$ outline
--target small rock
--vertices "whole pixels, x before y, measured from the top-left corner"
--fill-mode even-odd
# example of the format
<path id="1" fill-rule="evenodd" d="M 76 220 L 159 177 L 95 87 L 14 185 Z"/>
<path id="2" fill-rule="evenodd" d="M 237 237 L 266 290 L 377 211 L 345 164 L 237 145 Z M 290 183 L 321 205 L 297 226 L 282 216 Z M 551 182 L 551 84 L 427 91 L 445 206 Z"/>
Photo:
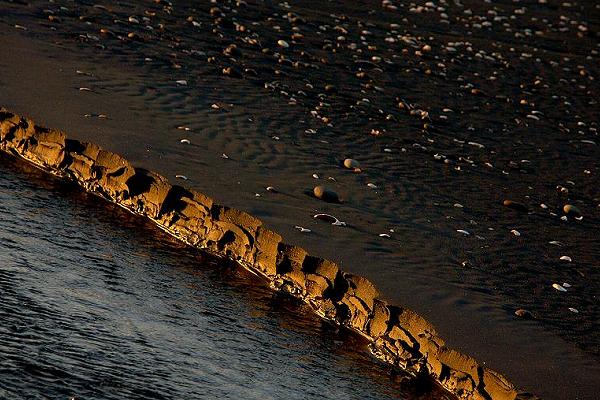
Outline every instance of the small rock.
<path id="1" fill-rule="evenodd" d="M 278 40 L 278 45 L 284 48 L 288 48 L 289 46 L 289 45 L 286 41 L 282 40 Z"/>
<path id="2" fill-rule="evenodd" d="M 359 162 L 353 159 L 348 158 L 346 159 L 345 159 L 343 164 L 345 168 L 350 169 L 351 169 L 355 172 L 359 172 L 361 171 Z"/>
<path id="3" fill-rule="evenodd" d="M 525 204 L 517 202 L 510 200 L 504 200 L 503 203 L 504 206 L 518 211 L 527 212 L 528 208 Z"/>
<path id="4" fill-rule="evenodd" d="M 332 190 L 323 186 L 317 186 L 313 189 L 313 193 L 315 197 L 324 201 L 332 203 L 340 203 L 340 200 L 338 194 Z"/>
<path id="5" fill-rule="evenodd" d="M 568 215 L 571 215 L 577 217 L 582 215 L 581 211 L 575 206 L 570 204 L 566 204 L 563 208 L 564 213 Z"/>
<path id="6" fill-rule="evenodd" d="M 533 316 L 531 312 L 527 310 L 523 309 L 517 309 L 514 314 L 519 317 L 521 318 L 528 319 L 533 319 Z"/>
<path id="7" fill-rule="evenodd" d="M 567 290 L 566 288 L 559 284 L 555 283 L 551 285 L 553 286 L 552 287 L 558 291 L 562 292 L 566 292 Z"/>

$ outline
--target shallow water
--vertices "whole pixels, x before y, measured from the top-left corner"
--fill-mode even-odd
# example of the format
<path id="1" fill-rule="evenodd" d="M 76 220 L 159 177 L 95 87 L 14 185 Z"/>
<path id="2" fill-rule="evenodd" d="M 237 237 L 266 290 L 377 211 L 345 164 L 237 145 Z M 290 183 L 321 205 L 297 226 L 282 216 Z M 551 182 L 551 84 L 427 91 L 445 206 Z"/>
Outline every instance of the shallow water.
<path id="1" fill-rule="evenodd" d="M 96 398 L 111 399 L 144 398 L 161 399 L 190 398 L 324 398 L 397 399 L 436 398 L 436 390 L 412 383 L 375 362 L 366 352 L 363 341 L 352 338 L 315 318 L 295 302 L 273 294 L 255 277 L 238 268 L 203 256 L 174 242 L 150 225 L 103 201 L 44 175 L 5 156 L 0 156 L 0 390 L 0 398 Z"/>

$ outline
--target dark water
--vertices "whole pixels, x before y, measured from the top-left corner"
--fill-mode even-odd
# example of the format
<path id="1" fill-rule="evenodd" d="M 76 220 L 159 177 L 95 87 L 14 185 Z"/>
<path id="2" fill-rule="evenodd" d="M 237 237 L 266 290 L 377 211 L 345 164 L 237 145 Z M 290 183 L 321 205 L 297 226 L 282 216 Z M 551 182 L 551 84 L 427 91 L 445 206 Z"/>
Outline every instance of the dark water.
<path id="1" fill-rule="evenodd" d="M 420 393 L 400 376 L 391 376 L 386 368 L 374 363 L 364 349 L 364 343 L 334 332 L 334 328 L 322 323 L 297 304 L 272 294 L 253 277 L 235 267 L 223 265 L 178 245 L 147 224 L 112 206 L 1 156 L 0 166 L 0 398 L 119 398 L 187 399 L 192 398 L 349 398 L 394 399 L 437 398 L 434 392 Z"/>

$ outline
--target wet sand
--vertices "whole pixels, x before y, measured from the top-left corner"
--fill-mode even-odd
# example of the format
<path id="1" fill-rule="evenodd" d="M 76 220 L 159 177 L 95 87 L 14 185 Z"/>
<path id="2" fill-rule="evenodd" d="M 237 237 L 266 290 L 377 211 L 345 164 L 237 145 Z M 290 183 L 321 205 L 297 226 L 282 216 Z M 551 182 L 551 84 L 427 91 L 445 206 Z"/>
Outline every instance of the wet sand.
<path id="1" fill-rule="evenodd" d="M 312 253 L 339 260 L 346 270 L 368 276 L 391 302 L 412 308 L 434 323 L 448 343 L 507 375 L 516 385 L 547 398 L 593 398 L 598 386 L 598 241 L 595 237 L 598 218 L 597 106 L 594 102 L 597 55 L 588 52 L 594 39 L 571 32 L 569 55 L 551 38 L 540 47 L 541 68 L 505 47 L 531 46 L 526 41 L 479 34 L 471 56 L 439 73 L 435 66 L 449 56 L 447 51 L 436 53 L 452 32 L 431 31 L 436 40 L 418 39 L 416 44 L 431 43 L 431 55 L 415 56 L 413 45 L 403 44 L 410 53 L 389 52 L 393 65 L 354 63 L 346 51 L 322 50 L 332 58 L 318 69 L 294 67 L 263 56 L 260 50 L 245 50 L 239 62 L 221 54 L 237 34 L 224 29 L 220 41 L 211 37 L 209 7 L 193 15 L 208 28 L 196 33 L 185 8 L 159 18 L 172 22 L 173 36 L 152 34 L 88 8 L 61 14 L 61 23 L 49 23 L 41 8 L 7 5 L 12 12 L 2 17 L 4 58 L 0 62 L 0 100 L 4 106 L 65 130 L 78 139 L 94 141 L 166 176 L 186 175 L 188 184 L 227 204 L 255 214 L 291 242 L 304 246 Z M 359 17 L 373 21 L 374 26 L 358 29 L 351 10 L 346 34 L 332 28 L 348 22 L 300 7 L 304 19 L 318 21 L 302 29 L 305 39 L 280 52 L 295 60 L 299 49 L 313 47 L 319 22 L 331 25 L 319 40 L 369 30 L 368 40 L 382 48 L 383 31 L 390 31 L 385 11 Z M 322 182 L 337 190 L 345 201 L 340 205 L 328 205 L 303 194 Z M 279 35 L 289 42 L 289 22 L 266 23 L 256 29 L 272 49 Z M 87 32 L 97 36 L 100 27 L 149 35 L 147 41 L 137 42 L 98 36 L 98 40 L 78 36 Z M 474 52 L 507 41 L 499 52 L 517 66 L 505 69 L 484 57 L 480 62 Z M 347 222 L 349 227 L 332 227 L 312 218 L 313 213 L 326 211 Z M 560 208 L 571 201 L 584 212 L 584 220 L 561 220 Z M 150 3 L 113 10 L 120 20 L 158 7 Z M 429 22 L 419 14 L 406 14 L 416 24 L 399 27 L 398 32 L 432 29 Z M 257 75 L 234 78 L 222 75 L 222 67 L 255 68 Z M 263 21 L 276 7 L 252 8 L 243 18 Z M 374 82 L 369 89 L 352 80 L 359 67 L 369 72 Z M 364 170 L 356 175 L 340 167 L 345 157 L 357 158 Z M 530 213 L 513 211 L 500 205 L 506 197 L 527 204 Z M 429 112 L 429 119 L 399 109 L 396 98 Z M 517 308 L 529 309 L 537 319 L 528 322 L 513 316 Z M 100 14 L 91 25 L 81 24 L 75 14 Z M 316 107 L 331 120 L 331 127 L 309 114 Z M 572 11 L 550 7 L 541 11 L 552 17 Z M 573 286 L 563 294 L 550 285 L 567 281 Z M 173 57 L 164 50 L 171 44 L 180 43 Z M 500 84 L 483 78 L 497 70 Z M 555 79 L 549 89 L 535 83 L 538 75 L 543 83 Z M 311 234 L 301 234 L 294 225 L 312 229 Z M 185 54 L 194 47 L 207 55 Z M 83 116 L 88 114 L 107 114 L 107 119 Z M 329 81 L 338 89 L 332 92 L 324 89 Z M 280 24 L 286 33 L 265 27 Z M 522 96 L 535 105 L 518 105 Z M 552 90 L 563 97 L 551 102 Z M 279 193 L 266 192 L 265 187 L 274 186 Z M 18 22 L 29 30 L 14 29 Z M 560 67 L 547 66 L 556 59 Z M 559 260 L 567 254 L 573 262 Z M 186 87 L 175 81 L 186 79 Z M 563 247 L 548 243 L 557 240 Z"/>

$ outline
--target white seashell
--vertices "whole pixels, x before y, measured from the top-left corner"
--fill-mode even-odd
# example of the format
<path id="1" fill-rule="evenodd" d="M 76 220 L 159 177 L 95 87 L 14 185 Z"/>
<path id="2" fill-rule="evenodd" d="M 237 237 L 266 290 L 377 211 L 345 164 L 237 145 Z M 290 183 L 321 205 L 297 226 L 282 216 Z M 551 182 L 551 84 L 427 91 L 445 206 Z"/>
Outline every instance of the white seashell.
<path id="1" fill-rule="evenodd" d="M 284 48 L 288 48 L 289 46 L 289 44 L 285 41 L 280 39 L 280 40 L 277 41 L 278 45 Z"/>
<path id="2" fill-rule="evenodd" d="M 322 214 L 315 214 L 312 218 L 320 219 L 330 223 L 335 226 L 347 226 L 346 222 L 341 221 L 334 216 L 332 215 L 326 214 L 320 213 Z"/>
<path id="3" fill-rule="evenodd" d="M 562 242 L 554 240 L 555 241 L 551 241 L 548 243 L 554 245 L 558 246 L 562 246 L 563 245 Z"/>
<path id="4" fill-rule="evenodd" d="M 188 84 L 186 80 L 177 80 L 176 82 L 178 85 L 185 86 Z"/>
<path id="5" fill-rule="evenodd" d="M 220 106 L 219 105 L 215 103 L 216 104 L 212 104 L 211 107 L 213 109 L 220 109 Z"/>
<path id="6" fill-rule="evenodd" d="M 463 208 L 464 207 L 463 205 L 459 203 L 455 203 L 454 206 L 455 207 L 459 208 Z"/>
<path id="7" fill-rule="evenodd" d="M 378 188 L 375 184 L 371 183 L 368 183 L 367 186 L 372 189 L 376 189 Z"/>
<path id="8" fill-rule="evenodd" d="M 181 138 L 180 143 L 187 144 L 191 144 L 190 140 L 188 139 L 182 139 Z"/>
<path id="9" fill-rule="evenodd" d="M 578 313 L 580 312 L 575 308 L 570 307 L 568 308 L 569 310 L 570 311 L 577 314 Z"/>
<path id="10" fill-rule="evenodd" d="M 572 262 L 572 261 L 571 257 L 567 256 L 562 256 L 561 255 L 560 260 L 565 261 Z"/>
<path id="11" fill-rule="evenodd" d="M 311 230 L 300 226 L 295 226 L 296 229 L 300 230 L 301 233 L 307 233 L 311 232 Z"/>
<path id="12" fill-rule="evenodd" d="M 319 179 L 319 175 L 315 173 L 316 174 L 314 174 L 311 176 L 315 179 Z"/>
<path id="13" fill-rule="evenodd" d="M 176 178 L 184 180 L 188 180 L 188 178 L 184 175 L 175 175 L 175 179 Z"/>
<path id="14" fill-rule="evenodd" d="M 548 209 L 548 206 L 546 204 L 542 203 L 541 202 L 540 207 L 543 209 Z"/>
<path id="15" fill-rule="evenodd" d="M 392 237 L 390 235 L 386 233 L 381 233 L 383 234 L 379 234 L 379 237 L 390 238 Z"/>
<path id="16" fill-rule="evenodd" d="M 460 229 L 456 231 L 459 233 L 461 233 L 465 235 L 470 235 L 470 232 L 469 232 L 465 230 Z"/>
<path id="17" fill-rule="evenodd" d="M 516 230 L 512 229 L 514 230 L 511 230 L 511 233 L 516 236 L 521 236 L 520 232 Z"/>
<path id="18" fill-rule="evenodd" d="M 265 190 L 272 192 L 276 192 L 276 190 L 273 186 L 269 186 L 265 188 L 267 189 Z"/>
<path id="19" fill-rule="evenodd" d="M 556 283 L 555 283 L 551 285 L 553 286 L 552 287 L 558 291 L 565 292 L 568 290 L 566 289 L 562 286 Z"/>
<path id="20" fill-rule="evenodd" d="M 136 18 L 132 16 L 131 16 L 128 18 L 129 22 L 136 23 L 136 24 L 139 23 L 139 20 Z"/>
<path id="21" fill-rule="evenodd" d="M 566 282 L 565 281 L 562 285 L 563 287 L 568 288 L 572 287 L 573 286 L 568 283 Z"/>
<path id="22" fill-rule="evenodd" d="M 79 91 L 91 91 L 91 89 L 87 87 L 81 87 L 80 86 Z"/>
<path id="23" fill-rule="evenodd" d="M 225 159 L 229 159 L 229 156 L 224 153 L 222 153 L 221 157 Z"/>
<path id="24" fill-rule="evenodd" d="M 180 130 L 190 131 L 191 129 L 191 128 L 183 126 L 178 126 L 177 129 Z"/>

